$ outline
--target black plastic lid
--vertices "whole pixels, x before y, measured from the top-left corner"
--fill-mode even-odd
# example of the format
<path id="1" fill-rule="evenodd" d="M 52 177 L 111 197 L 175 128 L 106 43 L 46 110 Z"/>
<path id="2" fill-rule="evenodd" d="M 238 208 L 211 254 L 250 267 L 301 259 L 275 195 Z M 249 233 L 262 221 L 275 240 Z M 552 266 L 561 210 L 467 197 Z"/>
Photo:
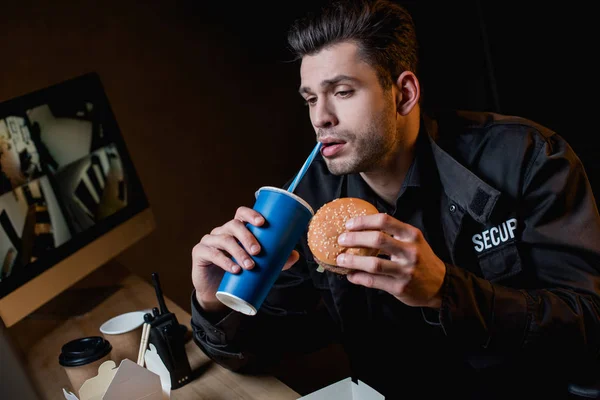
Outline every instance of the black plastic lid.
<path id="1" fill-rule="evenodd" d="M 59 356 L 59 364 L 66 367 L 73 367 L 85 365 L 100 359 L 104 357 L 111 352 L 112 346 L 107 340 L 99 336 L 93 336 L 91 337 L 86 337 L 73 340 L 62 346 L 61 353 Z"/>

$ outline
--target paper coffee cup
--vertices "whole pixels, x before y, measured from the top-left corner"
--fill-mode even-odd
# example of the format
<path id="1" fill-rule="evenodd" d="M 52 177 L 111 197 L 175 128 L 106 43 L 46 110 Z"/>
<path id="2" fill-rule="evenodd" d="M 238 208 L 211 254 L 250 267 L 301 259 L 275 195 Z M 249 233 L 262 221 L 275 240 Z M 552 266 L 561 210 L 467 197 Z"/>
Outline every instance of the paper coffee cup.
<path id="1" fill-rule="evenodd" d="M 112 349 L 111 343 L 107 340 L 99 336 L 93 336 L 91 337 L 85 337 L 73 340 L 63 345 L 59 357 L 59 364 L 64 368 L 72 387 L 73 393 L 79 394 L 79 390 L 85 381 L 97 375 L 99 366 L 106 361 L 110 360 L 110 353 Z"/>
<path id="2" fill-rule="evenodd" d="M 108 320 L 100 326 L 100 331 L 104 337 L 112 344 L 112 349 L 111 358 L 118 367 L 123 359 L 128 359 L 136 363 L 137 361 L 144 320 L 144 314 L 149 311 L 135 311 L 119 315 Z"/>

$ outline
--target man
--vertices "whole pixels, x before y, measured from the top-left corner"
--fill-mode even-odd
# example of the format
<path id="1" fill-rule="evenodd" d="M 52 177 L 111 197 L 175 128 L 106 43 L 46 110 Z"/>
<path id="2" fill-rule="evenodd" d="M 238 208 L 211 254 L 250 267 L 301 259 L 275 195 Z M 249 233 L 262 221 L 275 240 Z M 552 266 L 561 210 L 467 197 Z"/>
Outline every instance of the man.
<path id="1" fill-rule="evenodd" d="M 381 214 L 356 218 L 339 240 L 344 246 L 364 246 L 380 249 L 382 257 L 339 256 L 338 264 L 351 270 L 347 277 L 319 271 L 303 237 L 286 264 L 280 278 L 256 316 L 248 317 L 227 309 L 214 296 L 224 269 L 236 273 L 253 265 L 250 255 L 260 252 L 260 245 L 244 224 L 263 225 L 264 218 L 248 207 L 239 207 L 233 219 L 204 237 L 193 249 L 192 277 L 195 288 L 192 298 L 193 323 L 196 341 L 206 354 L 229 369 L 252 372 L 273 363 L 290 352 L 308 351 L 323 340 L 341 340 L 350 359 L 353 377 L 367 383 L 388 398 L 427 398 L 458 395 L 468 398 L 567 398 L 572 383 L 592 383 L 600 349 L 600 219 L 592 191 L 579 159 L 561 136 L 529 120 L 487 113 L 462 112 L 426 113 L 420 107 L 420 85 L 417 76 L 417 41 L 411 15 L 394 3 L 376 0 L 338 3 L 291 26 L 288 42 L 301 61 L 301 95 L 305 99 L 317 137 L 324 147 L 295 191 L 315 209 L 337 197 L 359 197 L 374 203 Z"/>

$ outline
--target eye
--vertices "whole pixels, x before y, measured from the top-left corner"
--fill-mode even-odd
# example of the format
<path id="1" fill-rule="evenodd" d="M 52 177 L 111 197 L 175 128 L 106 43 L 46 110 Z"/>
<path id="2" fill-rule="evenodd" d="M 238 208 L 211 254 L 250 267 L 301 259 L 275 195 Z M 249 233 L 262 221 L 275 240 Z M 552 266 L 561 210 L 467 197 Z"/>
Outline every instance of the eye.
<path id="1" fill-rule="evenodd" d="M 344 91 L 339 91 L 334 94 L 342 98 L 346 98 L 351 96 L 354 91 L 352 90 L 342 90 Z"/>
<path id="2" fill-rule="evenodd" d="M 317 100 L 317 98 L 315 97 L 309 97 L 311 98 L 306 98 L 304 104 L 308 106 L 312 106 L 316 104 Z"/>

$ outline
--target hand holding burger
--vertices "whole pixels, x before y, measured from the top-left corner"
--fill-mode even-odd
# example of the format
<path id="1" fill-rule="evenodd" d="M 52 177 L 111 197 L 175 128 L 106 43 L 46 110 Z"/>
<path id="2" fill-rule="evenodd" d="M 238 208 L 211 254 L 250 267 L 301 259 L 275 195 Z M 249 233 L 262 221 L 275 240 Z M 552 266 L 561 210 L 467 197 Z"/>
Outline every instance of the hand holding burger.
<path id="1" fill-rule="evenodd" d="M 317 263 L 327 270 L 341 274 L 345 274 L 351 283 L 385 291 L 407 305 L 436 308 L 441 306 L 442 298 L 441 289 L 446 275 L 446 265 L 434 252 L 418 228 L 398 220 L 390 215 L 378 212 L 374 206 L 363 200 L 352 198 L 340 198 L 323 205 L 317 212 L 309 224 L 308 233 L 308 245 Z M 390 258 L 375 257 L 380 254 L 386 254 Z"/>
<path id="2" fill-rule="evenodd" d="M 336 199 L 322 206 L 314 215 L 309 225 L 307 235 L 308 241 L 308 245 L 316 262 L 324 269 L 336 273 L 346 275 L 349 269 L 337 266 L 336 257 L 343 253 L 366 256 L 376 256 L 380 250 L 364 247 L 345 247 L 338 244 L 338 237 L 347 230 L 345 225 L 347 221 L 357 216 L 377 214 L 379 212 L 375 206 L 368 202 L 359 198 L 346 197 Z"/>

